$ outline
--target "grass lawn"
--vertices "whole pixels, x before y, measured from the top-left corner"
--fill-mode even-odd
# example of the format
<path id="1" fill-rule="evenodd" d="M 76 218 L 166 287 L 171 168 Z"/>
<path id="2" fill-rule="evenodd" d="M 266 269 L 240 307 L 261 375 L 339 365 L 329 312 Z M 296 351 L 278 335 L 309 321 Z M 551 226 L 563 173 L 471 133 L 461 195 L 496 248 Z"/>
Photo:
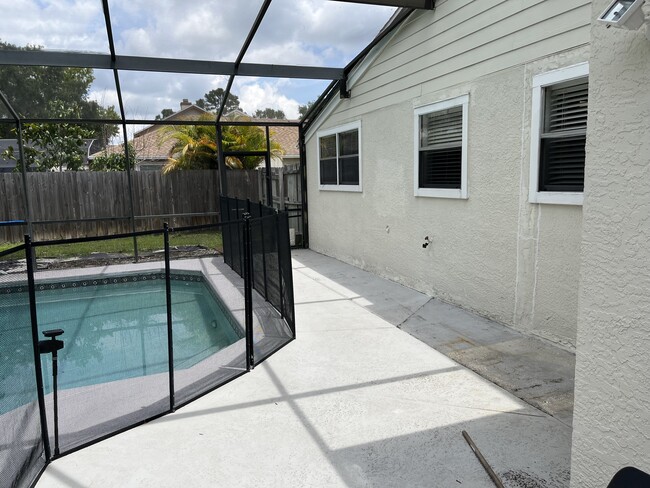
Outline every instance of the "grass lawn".
<path id="1" fill-rule="evenodd" d="M 118 253 L 133 254 L 133 239 L 129 238 L 116 239 L 51 246 L 36 247 L 36 257 L 45 258 L 64 258 L 88 256 L 92 253 Z M 222 250 L 222 235 L 212 230 L 211 232 L 186 233 L 170 233 L 170 246 L 201 246 L 211 249 Z M 162 235 L 153 235 L 141 236 L 137 238 L 139 252 L 149 252 L 164 249 L 163 236 Z M 20 244 L 18 243 L 0 243 L 0 252 Z M 15 259 L 15 255 L 4 257 Z"/>

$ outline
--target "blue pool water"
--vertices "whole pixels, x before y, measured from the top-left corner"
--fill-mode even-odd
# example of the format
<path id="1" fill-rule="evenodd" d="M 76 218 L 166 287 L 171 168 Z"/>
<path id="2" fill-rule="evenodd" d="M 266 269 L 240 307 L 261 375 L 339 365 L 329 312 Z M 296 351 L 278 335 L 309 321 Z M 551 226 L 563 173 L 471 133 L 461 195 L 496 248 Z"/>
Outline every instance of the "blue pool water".
<path id="1" fill-rule="evenodd" d="M 37 283 L 37 313 L 40 332 L 50 329 L 63 329 L 64 349 L 59 352 L 59 389 L 65 389 L 160 373 L 168 372 L 167 319 L 164 275 L 151 273 L 147 275 L 92 278 L 74 282 Z M 244 336 L 238 325 L 202 278 L 195 275 L 175 275 L 172 284 L 172 314 L 174 354 L 174 370 L 189 368 Z M 33 375 L 33 369 L 28 366 L 32 359 L 28 296 L 25 290 L 15 287 L 11 290 L 0 288 L 0 363 L 16 365 L 0 377 L 0 413 L 21 404 L 20 384 L 34 384 L 31 378 L 20 379 L 24 375 Z M 51 376 L 51 363 L 49 355 L 42 356 L 46 393 L 50 390 Z"/>

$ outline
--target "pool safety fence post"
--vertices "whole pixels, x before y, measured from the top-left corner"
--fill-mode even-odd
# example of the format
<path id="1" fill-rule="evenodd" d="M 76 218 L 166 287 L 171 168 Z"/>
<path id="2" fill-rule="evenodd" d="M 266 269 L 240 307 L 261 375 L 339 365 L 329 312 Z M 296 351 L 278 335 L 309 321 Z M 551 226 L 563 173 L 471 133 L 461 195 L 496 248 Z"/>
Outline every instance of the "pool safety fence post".
<path id="1" fill-rule="evenodd" d="M 252 279 L 251 266 L 252 256 L 250 214 L 246 212 L 243 216 L 244 222 L 243 229 L 244 239 L 243 243 L 244 253 L 244 268 L 243 272 L 244 278 L 245 318 L 246 346 L 246 365 L 248 371 L 252 370 L 254 366 L 253 333 L 253 315 L 252 292 Z"/>
<path id="2" fill-rule="evenodd" d="M 38 328 L 34 273 L 34 254 L 30 235 L 24 235 L 26 250 L 26 258 L 28 286 L 30 315 L 34 360 L 40 421 L 42 435 L 46 461 L 47 464 L 51 459 L 51 455 L 47 425 L 47 420 L 45 408 L 43 379 L 42 374 L 42 367 L 38 344 L 39 340 L 38 333 Z"/>
<path id="3" fill-rule="evenodd" d="M 237 221 L 238 219 L 236 216 L 233 220 L 231 206 L 231 201 L 229 197 L 226 197 L 226 202 L 228 211 L 228 215 L 227 220 L 229 222 L 227 225 L 229 237 L 229 260 L 228 265 L 233 269 L 235 269 L 234 256 L 233 252 L 234 246 L 233 240 L 234 236 L 234 231 L 232 221 Z M 238 230 L 238 223 L 234 225 L 236 225 Z"/>
<path id="4" fill-rule="evenodd" d="M 238 200 L 235 201 L 236 209 L 236 214 L 235 219 L 238 221 L 236 225 L 237 231 L 237 243 L 239 256 L 240 266 L 240 275 L 244 273 L 244 261 L 245 245 L 242 241 L 243 235 L 242 237 L 243 231 L 240 231 L 240 227 L 239 222 L 241 218 L 240 215 L 240 211 L 242 211 L 242 216 L 245 214 L 245 213 L 241 207 L 241 202 Z"/>
<path id="5" fill-rule="evenodd" d="M 274 218 L 276 225 L 276 247 L 278 259 L 278 275 L 279 293 L 280 299 L 279 310 L 282 318 L 285 318 L 284 308 L 283 291 L 283 283 L 282 262 L 280 248 L 281 231 L 280 224 L 280 214 L 276 211 Z"/>
<path id="6" fill-rule="evenodd" d="M 39 354 L 52 354 L 52 368 L 53 390 L 53 412 L 54 434 L 54 440 L 55 444 L 54 451 L 55 458 L 60 455 L 59 444 L 58 411 L 58 351 L 64 347 L 63 341 L 56 338 L 65 332 L 61 329 L 52 329 L 43 332 L 43 335 L 50 340 L 42 340 L 38 342 Z"/>
<path id="7" fill-rule="evenodd" d="M 266 251 L 266 246 L 264 228 L 264 219 L 263 215 L 261 201 L 259 210 L 260 212 L 260 238 L 262 246 L 262 264 L 264 284 L 264 297 L 267 302 L 268 300 L 268 281 L 267 274 Z"/>
<path id="8" fill-rule="evenodd" d="M 170 411 L 174 411 L 175 405 L 174 367 L 173 341 L 172 320 L 172 301 L 171 286 L 170 257 L 169 234 L 169 228 L 168 223 L 164 223 L 164 245 L 165 267 L 166 299 L 167 330 L 168 352 L 169 387 L 170 403 Z"/>

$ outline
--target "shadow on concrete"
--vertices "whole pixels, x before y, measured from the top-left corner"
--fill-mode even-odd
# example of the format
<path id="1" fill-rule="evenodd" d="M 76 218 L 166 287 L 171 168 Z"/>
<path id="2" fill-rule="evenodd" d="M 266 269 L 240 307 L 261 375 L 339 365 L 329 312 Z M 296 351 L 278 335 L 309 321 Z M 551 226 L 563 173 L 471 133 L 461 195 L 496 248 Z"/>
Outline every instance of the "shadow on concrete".
<path id="1" fill-rule="evenodd" d="M 533 336 L 529 336 L 451 304 L 446 303 L 314 251 L 300 251 L 294 254 L 294 270 L 332 291 L 327 300 L 310 300 L 296 301 L 298 305 L 320 302 L 333 302 L 347 300 L 360 306 L 406 332 L 533 406 L 553 416 L 568 426 L 572 425 L 575 364 L 575 354 Z"/>

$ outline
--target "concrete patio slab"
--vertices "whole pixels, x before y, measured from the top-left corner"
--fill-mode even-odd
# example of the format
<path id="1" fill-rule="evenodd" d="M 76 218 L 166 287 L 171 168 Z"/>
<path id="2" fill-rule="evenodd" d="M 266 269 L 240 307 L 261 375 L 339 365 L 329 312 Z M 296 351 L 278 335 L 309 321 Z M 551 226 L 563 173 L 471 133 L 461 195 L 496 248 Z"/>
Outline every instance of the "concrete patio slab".
<path id="1" fill-rule="evenodd" d="M 62 487 L 346 487 L 492 487 L 492 483 L 460 433 L 466 429 L 507 487 L 568 487 L 571 428 L 521 400 L 395 326 L 413 316 L 430 298 L 311 251 L 294 252 L 294 279 L 296 299 L 297 339 L 252 371 L 174 413 L 57 460 L 49 466 L 37 486 L 41 488 Z"/>

